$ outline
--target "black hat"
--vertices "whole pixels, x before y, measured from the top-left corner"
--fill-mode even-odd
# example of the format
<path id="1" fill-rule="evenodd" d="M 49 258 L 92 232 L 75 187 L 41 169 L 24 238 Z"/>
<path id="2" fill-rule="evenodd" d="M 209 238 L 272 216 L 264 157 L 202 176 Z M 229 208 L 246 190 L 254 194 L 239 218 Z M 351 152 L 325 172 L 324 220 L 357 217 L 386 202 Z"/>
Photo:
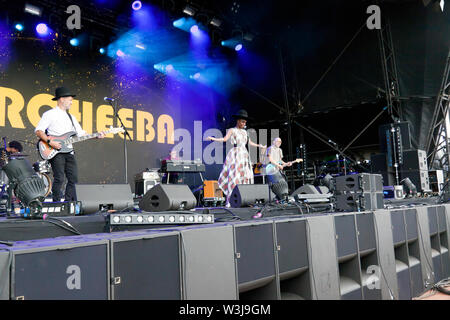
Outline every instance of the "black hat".
<path id="1" fill-rule="evenodd" d="M 237 120 L 240 119 L 249 120 L 248 114 L 246 110 L 242 109 L 240 110 L 235 114 L 231 116 Z"/>
<path id="2" fill-rule="evenodd" d="M 57 100 L 62 97 L 65 97 L 70 96 L 74 97 L 77 95 L 72 94 L 68 88 L 64 87 L 59 87 L 55 89 L 55 97 L 51 100 Z"/>

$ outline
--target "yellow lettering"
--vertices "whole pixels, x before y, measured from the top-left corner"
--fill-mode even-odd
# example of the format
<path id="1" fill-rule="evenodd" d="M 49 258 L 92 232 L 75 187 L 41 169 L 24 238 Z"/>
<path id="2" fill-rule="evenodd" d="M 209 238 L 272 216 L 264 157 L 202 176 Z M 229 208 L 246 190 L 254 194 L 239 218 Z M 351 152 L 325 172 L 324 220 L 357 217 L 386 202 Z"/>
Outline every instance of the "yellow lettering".
<path id="1" fill-rule="evenodd" d="M 0 87 L 0 126 L 5 126 L 6 122 L 5 115 L 7 114 L 8 119 L 11 124 L 12 128 L 25 128 L 23 121 L 20 115 L 20 111 L 24 108 L 24 99 L 20 92 L 16 91 L 16 90 L 4 87 Z M 11 99 L 11 103 L 7 106 L 6 103 L 7 99 Z"/>
<path id="2" fill-rule="evenodd" d="M 27 105 L 27 115 L 29 122 L 33 125 L 31 126 L 36 127 L 41 118 L 40 113 L 40 109 L 45 106 L 55 107 L 57 103 L 56 101 L 52 101 L 53 96 L 49 94 L 38 94 L 31 98 Z"/>
<path id="3" fill-rule="evenodd" d="M 148 112 L 137 110 L 136 121 L 136 132 L 137 140 L 140 141 L 148 142 L 152 141 L 155 137 L 155 131 L 153 127 L 154 119 L 152 114 Z"/>
<path id="4" fill-rule="evenodd" d="M 93 106 L 92 102 L 84 101 L 83 102 L 82 122 L 82 127 L 88 134 L 93 133 Z"/>
<path id="5" fill-rule="evenodd" d="M 169 115 L 163 114 L 158 119 L 157 125 L 158 135 L 157 142 L 160 143 L 165 143 L 165 139 L 167 138 L 167 143 L 170 144 L 174 144 L 174 124 L 173 119 Z"/>
<path id="6" fill-rule="evenodd" d="M 112 106 L 106 105 L 101 105 L 97 108 L 96 113 L 96 118 L 97 132 L 109 130 L 109 127 L 113 125 L 113 117 L 114 111 Z M 109 134 L 105 136 L 112 139 L 114 136 L 113 134 Z"/>
<path id="7" fill-rule="evenodd" d="M 128 133 L 130 134 L 131 139 L 133 139 L 133 131 L 132 133 L 133 127 L 133 109 L 125 108 L 123 108 L 118 111 L 119 118 L 120 117 L 122 120 L 123 124 L 126 129 L 128 129 Z M 119 135 L 122 139 L 124 137 L 124 133 L 119 133 Z M 120 123 L 121 122 L 118 122 L 118 127 Z"/>

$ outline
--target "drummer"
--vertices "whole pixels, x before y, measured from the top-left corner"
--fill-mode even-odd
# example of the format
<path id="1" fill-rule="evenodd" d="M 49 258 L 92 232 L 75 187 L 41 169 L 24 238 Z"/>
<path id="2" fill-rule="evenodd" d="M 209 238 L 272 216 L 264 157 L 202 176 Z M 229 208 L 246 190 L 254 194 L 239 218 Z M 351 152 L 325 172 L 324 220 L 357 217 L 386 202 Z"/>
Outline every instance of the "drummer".
<path id="1" fill-rule="evenodd" d="M 6 147 L 6 151 L 8 155 L 22 152 L 23 148 L 22 144 L 20 142 L 16 141 L 13 140 L 8 143 L 8 147 Z"/>
<path id="2" fill-rule="evenodd" d="M 7 147 L 5 148 L 1 148 L 0 151 L 5 150 L 6 151 L 6 155 L 9 156 L 12 154 L 16 154 L 22 152 L 23 148 L 22 144 L 20 142 L 16 141 L 10 141 Z M 2 186 L 8 183 L 8 179 L 5 173 L 1 168 L 2 166 L 6 164 L 1 160 L 0 161 L 0 185 Z"/>

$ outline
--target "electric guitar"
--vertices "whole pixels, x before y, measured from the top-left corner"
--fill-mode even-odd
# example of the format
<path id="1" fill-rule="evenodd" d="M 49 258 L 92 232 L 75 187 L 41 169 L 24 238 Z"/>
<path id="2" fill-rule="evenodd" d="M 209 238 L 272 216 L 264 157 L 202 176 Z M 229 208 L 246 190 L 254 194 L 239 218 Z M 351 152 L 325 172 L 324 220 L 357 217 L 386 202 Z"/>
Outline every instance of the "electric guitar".
<path id="1" fill-rule="evenodd" d="M 266 175 L 272 175 L 280 171 L 277 166 L 271 163 L 270 163 L 266 165 L 265 169 Z M 300 158 L 299 158 L 295 160 L 284 164 L 285 165 L 282 165 L 283 168 L 290 165 L 296 163 L 301 162 L 304 160 Z M 281 166 L 281 163 L 280 164 Z"/>
<path id="2" fill-rule="evenodd" d="M 76 132 L 71 131 L 59 136 L 48 136 L 51 141 L 55 141 L 61 143 L 61 149 L 56 149 L 52 147 L 45 141 L 39 139 L 37 146 L 40 157 L 44 160 L 50 160 L 59 153 L 69 153 L 73 151 L 73 147 L 69 147 L 74 143 L 91 139 L 96 138 L 102 134 L 100 133 L 89 134 L 79 137 L 76 136 Z M 124 132 L 124 128 L 119 127 L 115 128 L 111 127 L 110 129 L 104 132 L 105 135 L 111 133 L 115 134 L 119 133 Z"/>

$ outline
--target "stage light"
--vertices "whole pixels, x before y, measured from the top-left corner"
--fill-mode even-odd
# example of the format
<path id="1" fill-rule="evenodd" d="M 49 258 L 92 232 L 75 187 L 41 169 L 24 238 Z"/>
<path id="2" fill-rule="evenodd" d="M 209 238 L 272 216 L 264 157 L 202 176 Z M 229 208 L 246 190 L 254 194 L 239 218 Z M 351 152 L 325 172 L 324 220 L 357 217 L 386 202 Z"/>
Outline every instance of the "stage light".
<path id="1" fill-rule="evenodd" d="M 190 213 L 184 214 L 168 214 L 160 213 L 152 214 L 145 212 L 140 213 L 112 213 L 109 217 L 110 225 L 131 225 L 154 224 L 156 225 L 161 224 L 185 224 L 198 223 L 196 224 L 214 223 L 214 214 L 194 214 Z"/>
<path id="2" fill-rule="evenodd" d="M 141 1 L 134 1 L 132 4 L 132 9 L 136 11 L 142 8 L 142 4 Z"/>
<path id="3" fill-rule="evenodd" d="M 25 4 L 25 6 L 24 11 L 33 15 L 40 16 L 41 16 L 42 13 L 42 9 L 38 7 L 29 4 Z"/>
<path id="4" fill-rule="evenodd" d="M 169 64 L 170 65 L 167 65 L 165 69 L 166 69 L 167 72 L 173 71 L 174 69 L 173 65 Z"/>
<path id="5" fill-rule="evenodd" d="M 195 10 L 194 8 L 187 5 L 184 9 L 183 12 L 188 15 L 190 16 L 194 16 L 196 12 L 196 8 Z"/>
<path id="6" fill-rule="evenodd" d="M 142 223 L 144 220 L 142 216 L 138 216 L 137 218 L 137 222 L 140 223 Z"/>
<path id="7" fill-rule="evenodd" d="M 48 26 L 44 23 L 38 23 L 36 27 L 36 32 L 41 36 L 45 36 L 49 34 L 49 30 Z"/>
<path id="8" fill-rule="evenodd" d="M 120 57 L 124 57 L 125 55 L 125 53 L 119 49 L 116 51 L 116 55 Z"/>
<path id="9" fill-rule="evenodd" d="M 147 220 L 149 223 L 153 223 L 154 221 L 154 217 L 152 216 L 148 216 Z"/>
<path id="10" fill-rule="evenodd" d="M 221 41 L 221 45 L 224 46 L 226 45 L 226 42 L 225 41 Z"/>
<path id="11" fill-rule="evenodd" d="M 105 53 L 105 49 L 104 48 L 100 48 L 99 50 L 100 54 L 104 54 Z"/>
<path id="12" fill-rule="evenodd" d="M 235 47 L 235 51 L 239 51 L 243 48 L 242 44 L 238 43 L 240 44 L 237 44 Z"/>
<path id="13" fill-rule="evenodd" d="M 197 34 L 199 31 L 199 29 L 197 25 L 194 25 L 190 28 L 190 32 L 194 34 Z"/>
<path id="14" fill-rule="evenodd" d="M 212 18 L 214 19 L 211 19 L 210 24 L 216 27 L 220 27 L 222 23 L 222 21 L 216 18 Z"/>
<path id="15" fill-rule="evenodd" d="M 174 216 L 170 216 L 169 218 L 169 222 L 173 223 L 174 221 L 175 223 L 175 217 Z"/>
<path id="16" fill-rule="evenodd" d="M 15 25 L 15 29 L 19 31 L 22 31 L 24 28 L 25 27 L 21 24 L 19 23 Z"/>
<path id="17" fill-rule="evenodd" d="M 196 73 L 193 75 L 193 79 L 198 80 L 200 77 L 200 73 L 196 72 L 198 73 Z"/>
<path id="18" fill-rule="evenodd" d="M 173 22 L 173 26 L 179 28 L 185 23 L 185 18 L 181 18 L 179 19 L 178 19 Z"/>
<path id="19" fill-rule="evenodd" d="M 135 47 L 141 49 L 141 50 L 145 50 L 145 46 L 144 46 L 141 44 L 136 44 Z"/>
<path id="20" fill-rule="evenodd" d="M 79 40 L 77 38 L 73 38 L 69 41 L 72 46 L 78 46 L 79 44 Z"/>

